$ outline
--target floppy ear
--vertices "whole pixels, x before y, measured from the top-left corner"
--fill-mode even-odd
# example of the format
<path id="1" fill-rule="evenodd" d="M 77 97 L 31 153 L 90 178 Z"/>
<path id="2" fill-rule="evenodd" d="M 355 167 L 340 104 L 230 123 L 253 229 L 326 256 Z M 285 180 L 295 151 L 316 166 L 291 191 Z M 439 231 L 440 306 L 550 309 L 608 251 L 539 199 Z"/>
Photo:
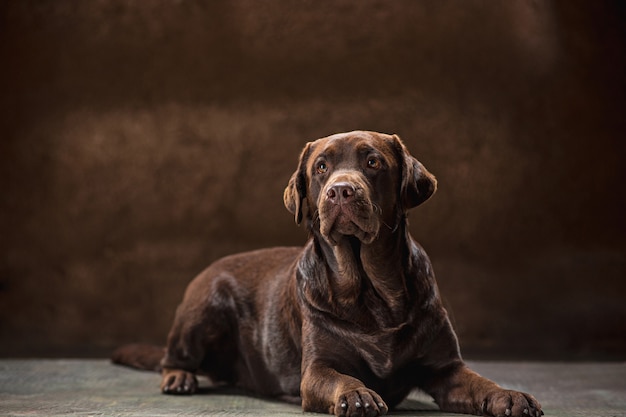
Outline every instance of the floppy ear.
<path id="1" fill-rule="evenodd" d="M 401 169 L 401 174 L 400 197 L 406 211 L 407 210 L 417 206 L 429 199 L 433 195 L 437 188 L 437 180 L 417 159 L 411 156 L 399 137 L 395 134 L 393 137 L 396 143 L 396 146 L 400 153 Z"/>
<path id="2" fill-rule="evenodd" d="M 301 223 L 303 216 L 303 202 L 306 197 L 307 180 L 306 179 L 306 165 L 308 158 L 311 143 L 307 143 L 301 154 L 298 167 L 292 175 L 284 192 L 284 204 L 288 211 L 295 215 L 295 220 L 298 225 Z"/>

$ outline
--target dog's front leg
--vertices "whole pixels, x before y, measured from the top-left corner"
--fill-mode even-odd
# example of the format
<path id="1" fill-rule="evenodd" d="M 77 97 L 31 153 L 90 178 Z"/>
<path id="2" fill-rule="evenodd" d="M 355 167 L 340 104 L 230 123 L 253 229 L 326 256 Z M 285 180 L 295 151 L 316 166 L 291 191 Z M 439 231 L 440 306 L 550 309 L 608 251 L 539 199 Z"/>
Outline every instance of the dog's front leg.
<path id="1" fill-rule="evenodd" d="M 528 417 L 538 417 L 543 415 L 540 405 L 532 395 L 512 390 L 503 389 L 499 385 L 469 369 L 462 361 L 458 362 L 436 376 L 425 390 L 432 395 L 442 411 L 473 414 L 487 416 Z"/>
<path id="2" fill-rule="evenodd" d="M 302 326 L 302 353 L 300 395 L 302 399 L 302 407 L 305 412 L 329 413 L 339 417 L 351 416 L 358 417 L 376 417 L 387 413 L 388 407 L 378 393 L 371 389 L 367 388 L 363 382 L 357 378 L 338 371 L 349 368 L 348 364 L 354 355 L 354 351 L 336 343 L 336 337 L 325 328 L 315 325 L 316 319 L 305 315 Z"/>
<path id="3" fill-rule="evenodd" d="M 388 407 L 379 395 L 374 391 L 368 388 L 358 379 L 341 373 L 328 366 L 313 362 L 303 369 L 301 387 L 302 404 L 304 411 L 315 412 L 325 412 L 339 416 L 358 416 L 373 417 L 387 414 Z"/>

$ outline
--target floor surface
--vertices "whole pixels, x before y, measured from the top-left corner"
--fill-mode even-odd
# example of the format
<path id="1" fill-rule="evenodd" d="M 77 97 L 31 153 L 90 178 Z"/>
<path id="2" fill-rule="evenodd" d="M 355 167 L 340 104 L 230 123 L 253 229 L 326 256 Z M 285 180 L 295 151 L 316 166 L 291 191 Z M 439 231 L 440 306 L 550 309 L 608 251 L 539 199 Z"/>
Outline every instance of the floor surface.
<path id="1" fill-rule="evenodd" d="M 6 360 L 0 360 L 0 416 L 7 416 L 263 416 L 302 416 L 301 407 L 275 401 L 243 395 L 237 391 L 228 389 L 210 390 L 205 388 L 197 395 L 186 397 L 167 396 L 159 393 L 159 374 L 137 371 L 111 364 L 106 360 Z M 469 362 L 472 368 L 503 386 L 532 393 L 542 403 L 546 416 L 626 417 L 626 363 Z M 390 415 L 429 417 L 454 416 L 439 411 L 430 398 L 422 393 L 415 393 Z"/>

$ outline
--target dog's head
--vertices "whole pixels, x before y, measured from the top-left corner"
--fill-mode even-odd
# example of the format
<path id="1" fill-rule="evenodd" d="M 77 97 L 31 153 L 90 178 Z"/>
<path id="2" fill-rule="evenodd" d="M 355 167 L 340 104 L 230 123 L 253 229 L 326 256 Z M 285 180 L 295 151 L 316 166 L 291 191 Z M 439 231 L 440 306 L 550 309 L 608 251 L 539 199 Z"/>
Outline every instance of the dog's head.
<path id="1" fill-rule="evenodd" d="M 284 203 L 300 225 L 304 215 L 303 205 L 306 199 L 308 208 L 306 216 L 316 225 L 319 219 L 319 231 L 331 244 L 335 244 L 345 236 L 354 236 L 367 245 L 375 240 L 382 224 L 393 231 L 409 209 L 427 200 L 436 190 L 436 178 L 427 171 L 421 163 L 411 156 L 398 136 L 364 131 L 356 131 L 334 135 L 308 143 L 301 154 L 299 164 L 284 192 Z"/>

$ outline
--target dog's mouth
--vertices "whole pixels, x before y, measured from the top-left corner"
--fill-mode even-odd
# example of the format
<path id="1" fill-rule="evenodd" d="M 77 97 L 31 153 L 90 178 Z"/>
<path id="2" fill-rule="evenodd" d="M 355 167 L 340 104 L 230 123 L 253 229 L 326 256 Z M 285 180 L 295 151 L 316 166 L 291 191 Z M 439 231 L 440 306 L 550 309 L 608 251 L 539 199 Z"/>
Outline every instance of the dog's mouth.
<path id="1" fill-rule="evenodd" d="M 376 213 L 375 206 L 367 199 L 360 197 L 346 203 L 333 203 L 327 200 L 323 201 L 319 207 L 320 229 L 322 236 L 328 240 L 332 245 L 336 245 L 343 239 L 348 236 L 353 236 L 360 240 L 364 244 L 372 243 L 378 235 L 380 221 Z"/>

